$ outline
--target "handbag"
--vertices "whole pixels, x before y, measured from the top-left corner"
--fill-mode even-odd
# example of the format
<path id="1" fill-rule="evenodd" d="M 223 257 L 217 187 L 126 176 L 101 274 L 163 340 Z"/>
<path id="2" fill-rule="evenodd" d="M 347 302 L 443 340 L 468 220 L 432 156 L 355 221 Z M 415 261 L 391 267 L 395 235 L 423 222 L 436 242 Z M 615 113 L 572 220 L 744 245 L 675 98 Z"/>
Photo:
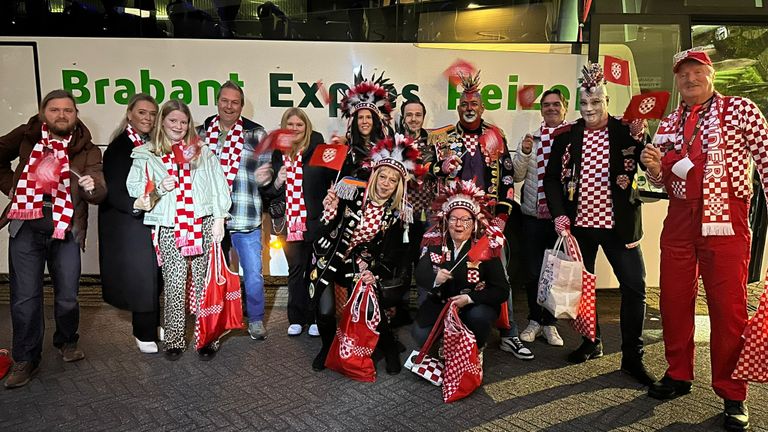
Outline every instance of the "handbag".
<path id="1" fill-rule="evenodd" d="M 582 264 L 581 277 L 581 295 L 576 316 L 572 323 L 574 329 L 585 337 L 593 342 L 596 340 L 597 317 L 596 312 L 596 275 L 588 272 Z M 583 263 L 581 252 L 575 237 L 570 234 L 566 238 L 566 242 L 569 253 L 578 262 Z"/>
<path id="2" fill-rule="evenodd" d="M 583 264 L 580 258 L 576 258 L 565 253 L 565 237 L 559 236 L 553 248 L 545 251 L 541 270 L 539 278 L 537 303 L 550 311 L 555 318 L 576 318 L 582 294 L 582 278 Z M 569 237 L 575 244 L 575 238 Z"/>
<path id="3" fill-rule="evenodd" d="M 444 324 L 444 317 L 451 303 L 446 303 L 439 315 L 432 328 L 428 337 L 422 346 L 420 350 L 414 350 L 405 362 L 404 367 L 419 376 L 425 379 L 434 385 L 439 386 L 443 384 L 444 364 L 438 359 L 427 355 L 438 336 L 438 333 L 442 332 Z"/>
<path id="4" fill-rule="evenodd" d="M 376 329 L 381 320 L 380 312 L 373 285 L 362 284 L 362 280 L 358 280 L 352 293 L 346 304 L 333 341 L 326 359 L 325 366 L 357 381 L 372 382 L 376 380 L 376 370 L 371 356 L 379 338 L 379 334 Z"/>
<path id="5" fill-rule="evenodd" d="M 214 242 L 209 253 L 209 262 L 204 289 L 199 305 L 196 309 L 195 334 L 195 346 L 198 350 L 217 340 L 233 329 L 241 329 L 243 325 L 242 303 L 239 276 L 228 269 L 220 244 Z"/>
<path id="6" fill-rule="evenodd" d="M 444 346 L 445 366 L 442 389 L 444 402 L 449 403 L 465 398 L 481 386 L 483 374 L 481 361 L 475 336 L 460 319 L 455 302 L 451 302 L 444 319 Z"/>
<path id="7" fill-rule="evenodd" d="M 731 376 L 734 379 L 744 380 L 754 382 L 768 382 L 768 280 L 767 278 L 765 289 L 761 296 L 756 313 L 748 322 L 743 334 L 744 342 L 737 364 Z"/>

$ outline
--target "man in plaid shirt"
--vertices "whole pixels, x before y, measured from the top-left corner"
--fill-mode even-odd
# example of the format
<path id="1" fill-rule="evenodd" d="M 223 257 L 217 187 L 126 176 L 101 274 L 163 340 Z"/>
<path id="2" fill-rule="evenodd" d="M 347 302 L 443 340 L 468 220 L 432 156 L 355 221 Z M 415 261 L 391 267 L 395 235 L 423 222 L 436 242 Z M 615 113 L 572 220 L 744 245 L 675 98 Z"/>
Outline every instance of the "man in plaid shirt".
<path id="1" fill-rule="evenodd" d="M 709 55 L 699 47 L 676 54 L 673 70 L 682 101 L 679 107 L 662 120 L 653 143 L 643 150 L 641 160 L 646 165 L 649 182 L 657 186 L 664 185 L 671 199 L 661 238 L 660 286 L 661 290 L 660 305 L 664 331 L 665 355 L 669 365 L 664 377 L 649 389 L 649 396 L 659 399 L 672 399 L 691 392 L 694 369 L 694 308 L 700 274 L 706 291 L 712 334 L 710 346 L 711 355 L 712 385 L 716 394 L 724 399 L 724 425 L 727 430 L 745 430 L 750 426 L 746 403 L 747 381 L 731 378 L 745 342 L 742 336 L 748 320 L 746 287 L 751 237 L 748 219 L 751 190 L 752 160 L 757 164 L 764 190 L 768 190 L 768 125 L 758 107 L 748 98 L 723 96 L 714 90 L 714 69 Z"/>
<path id="2" fill-rule="evenodd" d="M 266 338 L 266 330 L 263 323 L 265 302 L 264 297 L 264 281 L 262 271 L 262 202 L 259 188 L 271 182 L 272 176 L 269 151 L 262 155 L 253 153 L 257 145 L 266 134 L 262 126 L 241 116 L 244 103 L 244 92 L 235 82 L 228 81 L 222 85 L 217 98 L 218 114 L 207 118 L 204 124 L 198 128 L 198 134 L 219 158 L 223 170 L 231 189 L 232 206 L 230 210 L 231 217 L 227 222 L 227 234 L 238 254 L 239 263 L 243 270 L 246 299 L 246 307 L 249 323 L 248 331 L 252 339 L 259 340 Z"/>

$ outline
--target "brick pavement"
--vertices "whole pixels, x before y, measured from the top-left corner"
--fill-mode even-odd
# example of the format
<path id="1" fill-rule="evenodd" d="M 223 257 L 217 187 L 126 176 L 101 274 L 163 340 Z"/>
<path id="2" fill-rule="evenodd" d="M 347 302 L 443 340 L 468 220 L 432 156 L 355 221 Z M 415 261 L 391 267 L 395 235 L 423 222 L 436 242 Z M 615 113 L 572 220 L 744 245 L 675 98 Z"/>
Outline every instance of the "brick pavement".
<path id="1" fill-rule="evenodd" d="M 486 350 L 484 386 L 471 397 L 450 405 L 442 404 L 440 389 L 406 372 L 396 376 L 385 375 L 383 361 L 378 364 L 381 374 L 376 383 L 357 383 L 330 371 L 314 373 L 309 366 L 320 342 L 304 335 L 292 339 L 284 335 L 287 325 L 284 307 L 273 306 L 268 309 L 267 324 L 270 335 L 266 341 L 253 341 L 242 331 L 227 337 L 218 356 L 211 362 L 201 362 L 190 350 L 176 363 L 166 361 L 161 355 L 141 355 L 135 347 L 131 334 L 129 313 L 106 306 L 83 307 L 81 316 L 81 346 L 88 356 L 83 361 L 65 365 L 50 344 L 53 326 L 52 308 L 46 306 L 46 338 L 41 373 L 26 388 L 0 391 L 0 431 L 68 430 L 111 431 L 157 430 L 374 431 L 436 430 L 521 431 L 692 431 L 719 430 L 721 402 L 710 389 L 707 343 L 697 343 L 697 377 L 692 394 L 664 403 L 648 398 L 641 387 L 617 370 L 620 363 L 616 292 L 601 292 L 599 303 L 607 356 L 579 365 L 568 365 L 563 358 L 578 344 L 578 336 L 565 324 L 559 325 L 567 346 L 563 348 L 550 347 L 540 340 L 531 345 L 537 358 L 530 362 L 519 361 L 496 347 L 497 340 Z M 648 365 L 656 374 L 664 373 L 664 361 L 658 312 L 649 308 L 646 335 Z M 750 403 L 753 430 L 768 431 L 768 384 L 751 386 Z M 0 347 L 10 345 L 10 319 L 7 304 L 0 307 Z M 406 331 L 400 331 L 401 340 L 411 349 L 414 345 Z"/>

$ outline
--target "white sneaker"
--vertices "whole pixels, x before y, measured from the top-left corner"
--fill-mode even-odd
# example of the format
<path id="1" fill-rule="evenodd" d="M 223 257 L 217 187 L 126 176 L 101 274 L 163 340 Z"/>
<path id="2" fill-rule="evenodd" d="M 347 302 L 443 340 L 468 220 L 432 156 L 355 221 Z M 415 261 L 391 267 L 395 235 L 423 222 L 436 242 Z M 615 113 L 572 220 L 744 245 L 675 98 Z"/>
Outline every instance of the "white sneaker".
<path id="1" fill-rule="evenodd" d="M 503 351 L 512 353 L 516 358 L 523 360 L 530 360 L 534 359 L 534 354 L 526 347 L 523 344 L 518 337 L 506 337 L 501 339 L 500 348 Z"/>
<path id="2" fill-rule="evenodd" d="M 319 330 L 317 324 L 311 324 L 309 327 L 308 331 L 308 335 L 312 337 L 319 337 L 320 335 Z"/>
<path id="3" fill-rule="evenodd" d="M 136 343 L 138 348 L 140 352 L 148 354 L 153 353 L 157 353 L 158 351 L 158 347 L 156 343 L 154 342 L 148 342 L 140 341 L 139 339 L 135 338 Z"/>
<path id="4" fill-rule="evenodd" d="M 548 326 L 543 326 L 542 331 L 543 334 L 546 339 L 548 344 L 554 346 L 563 346 L 564 342 L 558 332 L 557 328 L 553 325 L 546 325 Z"/>
<path id="5" fill-rule="evenodd" d="M 297 336 L 301 334 L 303 330 L 303 329 L 302 325 L 298 324 L 290 324 L 287 331 L 288 336 Z"/>
<path id="6" fill-rule="evenodd" d="M 542 333 L 542 329 L 541 325 L 537 322 L 530 319 L 528 326 L 521 332 L 519 337 L 522 341 L 527 342 L 534 342 L 536 338 Z"/>

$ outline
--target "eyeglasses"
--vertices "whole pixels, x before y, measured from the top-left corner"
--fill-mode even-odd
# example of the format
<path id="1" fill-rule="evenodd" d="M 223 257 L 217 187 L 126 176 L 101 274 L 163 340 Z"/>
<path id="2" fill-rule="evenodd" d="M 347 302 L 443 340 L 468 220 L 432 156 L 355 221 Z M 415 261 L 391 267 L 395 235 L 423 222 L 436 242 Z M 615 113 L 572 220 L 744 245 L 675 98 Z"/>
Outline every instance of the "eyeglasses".
<path id="1" fill-rule="evenodd" d="M 464 217 L 460 218 L 454 217 L 449 217 L 448 220 L 449 224 L 454 225 L 462 225 L 467 226 L 471 224 L 473 220 L 471 217 Z"/>

